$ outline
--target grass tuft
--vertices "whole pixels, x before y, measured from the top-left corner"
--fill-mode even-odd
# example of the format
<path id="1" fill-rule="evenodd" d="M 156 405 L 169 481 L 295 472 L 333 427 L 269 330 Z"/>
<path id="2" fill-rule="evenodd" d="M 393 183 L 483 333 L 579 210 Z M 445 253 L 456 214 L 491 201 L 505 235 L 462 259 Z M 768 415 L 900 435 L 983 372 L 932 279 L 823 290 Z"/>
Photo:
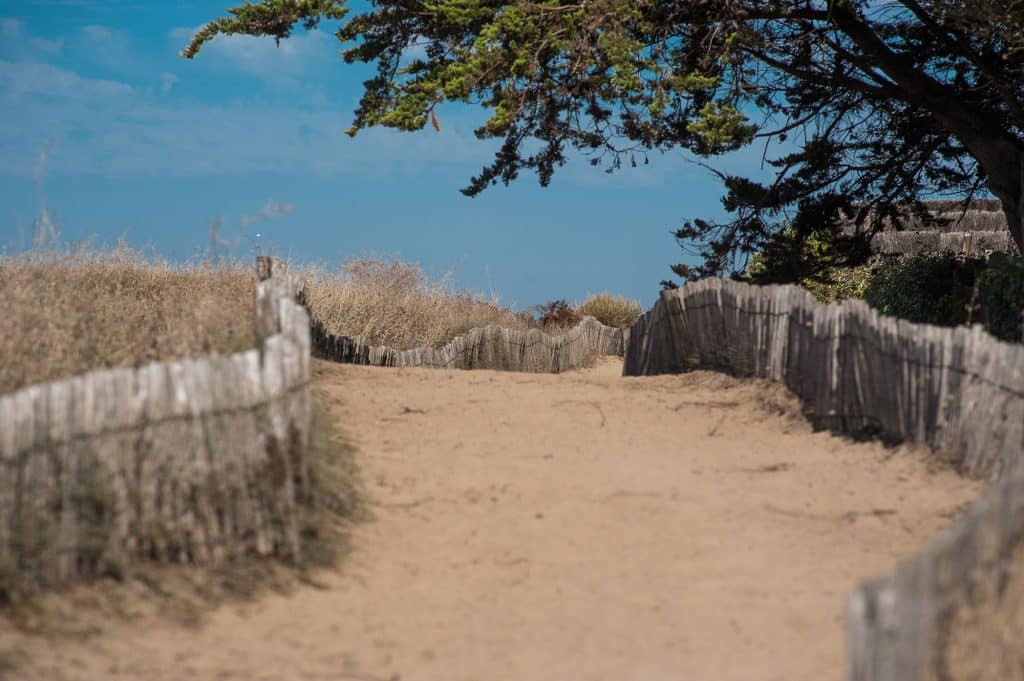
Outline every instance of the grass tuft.
<path id="1" fill-rule="evenodd" d="M 599 293 L 590 297 L 575 309 L 580 316 L 590 316 L 609 327 L 618 328 L 633 326 L 642 314 L 642 308 L 639 302 L 628 299 L 623 296 L 615 296 L 609 293 Z"/>

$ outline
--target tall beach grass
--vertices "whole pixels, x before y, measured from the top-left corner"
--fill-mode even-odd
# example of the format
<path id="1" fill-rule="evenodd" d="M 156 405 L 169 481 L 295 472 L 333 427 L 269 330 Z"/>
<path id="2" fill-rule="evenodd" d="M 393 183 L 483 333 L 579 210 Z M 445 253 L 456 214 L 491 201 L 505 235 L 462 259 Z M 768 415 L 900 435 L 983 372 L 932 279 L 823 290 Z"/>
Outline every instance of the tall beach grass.
<path id="1" fill-rule="evenodd" d="M 105 250 L 47 250 L 0 257 L 0 395 L 31 384 L 55 380 L 101 368 L 141 366 L 150 362 L 236 352 L 255 347 L 252 306 L 256 280 L 252 263 L 217 259 L 176 265 L 123 246 Z M 306 300 L 311 316 L 337 335 L 366 336 L 373 343 L 401 349 L 440 345 L 473 328 L 493 324 L 520 329 L 539 327 L 558 333 L 559 327 L 503 304 L 495 297 L 454 289 L 452 273 L 430 278 L 418 264 L 373 256 L 352 259 L 335 268 L 291 266 L 307 279 Z M 611 326 L 630 326 L 640 311 L 637 303 L 602 293 L 587 300 L 570 317 L 588 314 Z"/>
<path id="2" fill-rule="evenodd" d="M 349 260 L 334 271 L 311 269 L 307 271 L 307 303 L 312 317 L 321 321 L 333 335 L 366 336 L 372 343 L 402 349 L 442 344 L 474 327 L 498 324 L 513 328 L 527 328 L 532 322 L 529 316 L 502 305 L 498 300 L 474 293 L 453 290 L 451 273 L 439 278 L 430 278 L 419 265 L 374 256 Z"/>
<path id="3" fill-rule="evenodd" d="M 48 251 L 0 257 L 0 395 L 30 384 L 54 380 L 100 368 L 140 366 L 149 362 L 239 351 L 255 346 L 252 316 L 255 275 L 251 264 L 210 264 L 174 265 L 121 246 L 112 250 Z"/>

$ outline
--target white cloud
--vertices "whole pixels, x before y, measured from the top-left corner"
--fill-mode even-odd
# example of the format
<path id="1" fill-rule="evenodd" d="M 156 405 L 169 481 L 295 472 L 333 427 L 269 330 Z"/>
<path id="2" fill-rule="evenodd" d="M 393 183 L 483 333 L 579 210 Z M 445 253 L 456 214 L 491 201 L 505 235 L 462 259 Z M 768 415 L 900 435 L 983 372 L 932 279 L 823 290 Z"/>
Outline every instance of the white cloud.
<path id="1" fill-rule="evenodd" d="M 12 62 L 0 60 L 0 95 L 16 100 L 27 94 L 59 97 L 79 100 L 116 97 L 130 95 L 134 89 L 128 84 L 118 81 L 84 78 L 73 72 L 40 62 Z"/>
<path id="2" fill-rule="evenodd" d="M 160 90 L 161 94 L 167 94 L 180 79 L 177 75 L 167 72 L 161 73 L 161 81 Z"/>
<path id="3" fill-rule="evenodd" d="M 472 130 L 484 120 L 484 112 L 466 107 L 446 106 L 441 110 L 442 132 L 405 133 L 381 128 L 364 129 L 354 140 L 343 134 L 352 115 L 345 102 L 325 100 L 311 106 L 311 97 L 276 97 L 215 104 L 166 95 L 178 81 L 174 73 L 162 72 L 159 87 L 135 88 L 121 81 L 90 79 L 68 70 L 34 62 L 0 62 L 0 95 L 14 124 L 0 127 L 0 171 L 31 178 L 40 149 L 54 136 L 61 139 L 61 153 L 47 159 L 49 172 L 100 174 L 110 177 L 140 175 L 185 177 L 260 172 L 290 172 L 329 175 L 353 172 L 380 176 L 460 165 L 455 172 L 463 181 L 491 159 L 498 142 L 477 141 Z M 662 159 L 655 165 L 618 174 L 615 184 L 661 185 L 664 171 L 678 164 Z M 584 186 L 611 184 L 612 179 L 580 162 L 573 163 L 557 176 L 559 181 Z M 246 220 L 287 212 L 287 204 L 269 205 Z"/>
<path id="4" fill-rule="evenodd" d="M 150 55 L 140 48 L 135 36 L 128 30 L 96 24 L 82 26 L 70 39 L 71 46 L 76 53 L 83 53 L 88 55 L 87 59 L 89 63 L 100 65 L 113 74 L 138 80 L 151 78 L 156 68 Z"/>
<path id="5" fill-rule="evenodd" d="M 0 62 L 0 101 L 7 100 L 7 111 L 15 124 L 0 127 L 0 171 L 30 177 L 38 151 L 52 136 L 62 139 L 61 153 L 48 161 L 51 172 L 96 173 L 109 176 L 152 175 L 194 176 L 256 172 L 310 172 L 327 175 L 349 172 L 390 173 L 397 167 L 414 167 L 472 160 L 472 170 L 490 156 L 486 145 L 478 143 L 471 133 L 474 123 L 465 112 L 446 111 L 444 132 L 401 133 L 382 129 L 366 130 L 353 140 L 342 133 L 352 113 L 333 106 L 313 107 L 304 99 L 282 98 L 269 104 L 249 100 L 215 105 L 203 102 L 161 97 L 159 92 L 133 88 L 123 82 L 85 78 L 71 71 L 44 64 Z"/>
<path id="6" fill-rule="evenodd" d="M 22 49 L 27 48 L 29 53 L 59 54 L 63 48 L 64 38 L 47 39 L 36 36 L 26 38 L 24 31 L 24 22 L 13 18 L 1 18 L 0 23 L 0 38 L 8 42 L 13 43 L 16 49 L 20 46 Z"/>
<path id="7" fill-rule="evenodd" d="M 262 209 L 254 213 L 243 216 L 240 222 L 241 227 L 244 231 L 249 225 L 259 222 L 272 219 L 280 215 L 291 213 L 294 209 L 294 205 L 290 203 L 279 203 L 269 199 L 265 204 Z"/>
<path id="8" fill-rule="evenodd" d="M 89 78 L 76 67 L 61 68 L 50 63 L 39 52 L 14 50 L 17 56 L 0 59 L 0 106 L 9 125 L 0 126 L 0 172 L 31 178 L 47 173 L 196 176 L 258 172 L 289 172 L 331 175 L 350 172 L 383 174 L 470 161 L 470 174 L 491 157 L 493 144 L 477 143 L 471 131 L 479 122 L 478 112 L 447 107 L 440 114 L 443 132 L 402 133 L 383 129 L 366 130 L 353 139 L 343 134 L 351 119 L 352 96 L 333 97 L 311 85 L 320 75 L 306 72 L 332 66 L 336 55 L 331 34 L 320 32 L 303 33 L 275 48 L 272 40 L 237 37 L 216 40 L 203 63 L 220 62 L 219 71 L 252 73 L 273 85 L 291 81 L 303 86 L 283 96 L 269 88 L 253 88 L 258 94 L 227 103 L 220 96 L 216 103 L 186 98 L 178 92 L 181 74 L 147 66 L 132 49 L 131 35 L 94 24 L 68 35 L 68 46 L 74 55 L 87 48 L 89 65 L 112 62 L 109 72 L 135 75 L 112 78 Z M 0 19 L 0 32 L 19 35 L 13 43 L 27 46 L 33 37 L 17 19 Z M 289 204 L 266 205 L 257 216 L 287 213 Z M 177 29 L 170 35 L 182 45 L 195 30 Z M 60 155 L 49 155 L 48 139 L 60 138 Z"/>
<path id="9" fill-rule="evenodd" d="M 338 52 L 333 47 L 335 40 L 330 34 L 317 30 L 304 33 L 298 33 L 278 44 L 271 38 L 240 35 L 218 36 L 203 47 L 203 58 L 208 62 L 226 64 L 233 69 L 259 78 L 276 87 L 295 88 L 301 84 L 300 77 L 308 74 L 313 65 L 328 62 Z M 183 47 L 203 26 L 193 28 L 178 28 L 170 30 L 169 37 Z"/>
<path id="10" fill-rule="evenodd" d="M 171 29 L 168 33 L 168 37 L 175 41 L 186 42 L 190 40 L 205 24 L 193 28 L 185 27 L 178 27 Z"/>
<path id="11" fill-rule="evenodd" d="M 54 55 L 60 54 L 63 48 L 65 42 L 63 37 L 50 40 L 34 37 L 28 43 L 31 48 L 38 52 L 42 52 L 47 54 Z"/>
<path id="12" fill-rule="evenodd" d="M 114 34 L 112 30 L 104 26 L 98 25 L 86 25 L 80 29 L 88 38 L 96 42 L 103 42 L 111 39 Z"/>
<path id="13" fill-rule="evenodd" d="M 403 169 L 470 161 L 471 172 L 490 158 L 492 145 L 477 143 L 471 131 L 480 121 L 479 112 L 448 106 L 441 112 L 443 132 L 404 133 L 373 128 L 352 139 L 343 134 L 351 119 L 351 98 L 331 99 L 323 91 L 304 88 L 284 96 L 272 92 L 234 102 L 211 103 L 185 99 L 177 93 L 179 74 L 148 68 L 139 74 L 137 88 L 123 80 L 85 77 L 74 68 L 57 67 L 30 54 L 0 62 L 0 103 L 10 124 L 0 127 L 0 171 L 32 178 L 40 150 L 54 137 L 61 139 L 61 153 L 46 160 L 48 172 L 102 174 L 107 176 L 144 175 L 193 176 L 283 171 L 330 175 L 349 172 L 389 174 Z M 316 31 L 299 35 L 276 48 L 271 40 L 232 38 L 212 42 L 213 57 L 237 70 L 249 72 L 267 79 L 298 78 L 315 63 L 330 63 L 332 36 Z M 129 48 L 121 33 L 94 25 L 76 33 L 71 39 L 73 46 L 91 38 L 103 40 L 94 50 Z M 1 19 L 0 31 L 19 33 L 22 44 L 29 38 L 18 21 Z M 184 42 L 193 30 L 179 29 L 171 36 Z M 139 61 L 129 51 L 119 63 Z"/>

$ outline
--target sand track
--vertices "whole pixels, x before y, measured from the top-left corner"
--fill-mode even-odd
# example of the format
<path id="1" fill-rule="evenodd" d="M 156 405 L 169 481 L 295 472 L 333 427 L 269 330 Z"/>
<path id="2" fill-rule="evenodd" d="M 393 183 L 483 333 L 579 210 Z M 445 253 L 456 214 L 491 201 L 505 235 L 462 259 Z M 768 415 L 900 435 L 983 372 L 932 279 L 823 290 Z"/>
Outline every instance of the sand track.
<path id="1" fill-rule="evenodd" d="M 619 363 L 606 359 L 595 369 L 558 376 L 355 367 L 316 362 L 314 389 L 356 446 L 373 519 L 354 528 L 354 551 L 338 572 L 323 575 L 324 589 L 308 587 L 215 611 L 198 630 L 160 621 L 106 623 L 105 633 L 84 643 L 27 642 L 34 661 L 15 678 L 52 679 L 462 681 L 601 680 L 825 681 L 845 678 L 845 601 L 860 579 L 889 570 L 978 494 L 980 486 L 926 464 L 920 452 L 850 442 L 812 431 L 794 414 L 794 400 L 779 387 L 710 374 L 622 379 Z"/>

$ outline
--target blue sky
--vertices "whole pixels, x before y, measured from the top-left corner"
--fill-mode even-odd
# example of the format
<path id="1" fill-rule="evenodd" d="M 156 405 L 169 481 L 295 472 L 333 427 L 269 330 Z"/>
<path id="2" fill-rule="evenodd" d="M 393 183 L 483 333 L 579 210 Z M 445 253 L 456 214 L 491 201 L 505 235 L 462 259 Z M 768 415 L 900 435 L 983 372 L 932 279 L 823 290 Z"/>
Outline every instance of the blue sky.
<path id="1" fill-rule="evenodd" d="M 176 56 L 194 30 L 232 4 L 229 0 L 179 2 L 116 0 L 0 0 L 0 247 L 10 252 L 27 245 L 43 206 L 65 241 L 110 243 L 122 236 L 133 246 L 151 248 L 171 258 L 186 259 L 209 246 L 211 225 L 237 255 L 250 255 L 255 245 L 299 260 L 332 265 L 361 254 L 376 253 L 419 262 L 433 275 L 457 267 L 456 284 L 524 307 L 560 297 L 580 301 L 589 293 L 608 290 L 652 304 L 671 264 L 683 258 L 670 234 L 685 218 L 721 216 L 719 181 L 679 153 L 651 157 L 651 164 L 609 175 L 578 158 L 560 171 L 547 189 L 527 174 L 509 188 L 498 186 L 471 200 L 458 192 L 492 155 L 495 143 L 477 141 L 471 131 L 483 119 L 480 110 L 446 105 L 438 111 L 442 132 L 365 131 L 353 140 L 344 135 L 369 67 L 344 65 L 330 23 L 280 44 L 244 37 L 219 38 L 191 62 Z M 731 158 L 730 168 L 755 172 L 762 150 L 750 149 Z"/>

